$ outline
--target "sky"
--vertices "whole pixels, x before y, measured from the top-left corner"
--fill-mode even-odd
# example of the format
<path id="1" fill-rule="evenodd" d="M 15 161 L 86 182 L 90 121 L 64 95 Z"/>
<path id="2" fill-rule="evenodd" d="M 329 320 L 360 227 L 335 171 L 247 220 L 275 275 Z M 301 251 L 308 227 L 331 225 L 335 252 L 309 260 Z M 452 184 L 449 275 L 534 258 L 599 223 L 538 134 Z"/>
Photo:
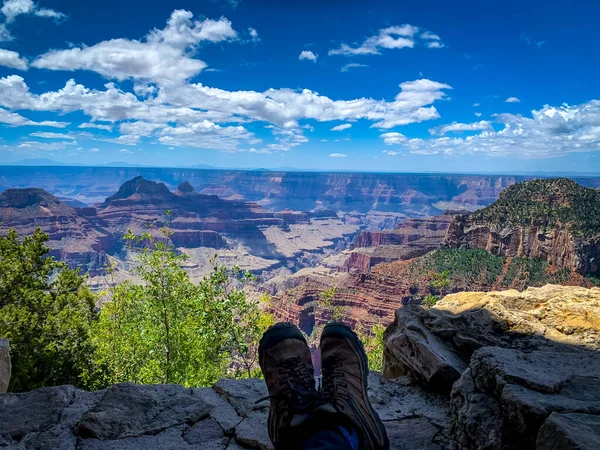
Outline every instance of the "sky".
<path id="1" fill-rule="evenodd" d="M 205 165 L 217 167 L 404 172 L 520 173 L 527 172 L 567 172 L 600 173 L 600 1 L 476 1 L 240 0 L 140 1 L 4 0 L 0 9 L 0 164 L 42 158 L 66 164 L 100 165 L 120 161 L 129 164 L 187 167 Z"/>

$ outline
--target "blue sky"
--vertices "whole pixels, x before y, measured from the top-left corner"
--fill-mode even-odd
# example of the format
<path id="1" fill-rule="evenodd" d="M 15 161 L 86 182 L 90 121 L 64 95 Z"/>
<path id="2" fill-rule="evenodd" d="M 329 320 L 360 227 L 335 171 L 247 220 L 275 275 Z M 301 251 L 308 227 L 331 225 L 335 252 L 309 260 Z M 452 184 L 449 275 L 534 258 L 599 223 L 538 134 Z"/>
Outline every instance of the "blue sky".
<path id="1" fill-rule="evenodd" d="M 65 163 L 102 164 L 117 161 L 156 166 L 191 166 L 203 164 L 220 167 L 439 172 L 600 172 L 600 104 L 599 81 L 600 5 L 595 2 L 507 1 L 500 4 L 492 2 L 306 1 L 234 0 L 152 2 L 27 0 L 3 0 L 0 16 L 0 162 L 45 158 Z"/>

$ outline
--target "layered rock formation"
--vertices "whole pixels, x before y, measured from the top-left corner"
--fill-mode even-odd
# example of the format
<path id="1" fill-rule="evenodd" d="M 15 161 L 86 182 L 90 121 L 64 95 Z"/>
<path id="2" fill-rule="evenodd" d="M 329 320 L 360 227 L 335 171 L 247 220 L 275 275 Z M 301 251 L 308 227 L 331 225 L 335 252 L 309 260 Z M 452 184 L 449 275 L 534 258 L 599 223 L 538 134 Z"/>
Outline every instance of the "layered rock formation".
<path id="1" fill-rule="evenodd" d="M 210 170 L 204 169 L 80 167 L 32 167 L 0 166 L 0 188 L 25 187 L 40 187 L 56 195 L 74 198 L 89 204 L 102 201 L 117 190 L 124 182 L 138 176 L 164 183 L 172 191 L 183 181 L 189 181 L 196 191 L 229 199 L 243 199 L 258 202 L 271 211 L 289 210 L 308 211 L 318 208 L 325 208 L 338 211 L 366 214 L 372 211 L 401 213 L 409 217 L 433 215 L 449 209 L 464 209 L 471 210 L 491 204 L 503 189 L 510 185 L 531 178 L 522 176 L 356 173 L 292 172 L 264 170 L 243 171 L 239 170 Z M 579 178 L 578 183 L 591 187 L 600 187 L 600 178 Z"/>
<path id="2" fill-rule="evenodd" d="M 447 296 L 430 310 L 411 305 L 397 311 L 395 322 L 385 331 L 384 375 L 388 377 L 407 376 L 429 389 L 451 394 L 452 438 L 455 449 L 504 449 L 595 448 L 600 442 L 597 425 L 600 412 L 600 290 L 549 285 L 542 288 L 530 288 L 521 294 L 517 291 L 459 293 Z M 585 431 L 580 437 L 576 431 L 579 427 Z M 565 447 L 556 447 L 556 442 L 564 442 Z"/>
<path id="3" fill-rule="evenodd" d="M 349 256 L 341 270 L 349 272 L 367 272 L 374 266 L 381 263 L 416 258 L 439 247 L 445 236 L 449 225 L 459 212 L 447 211 L 440 215 L 431 217 L 406 219 L 398 226 L 392 230 L 374 231 L 362 231 L 353 242 Z"/>
<path id="4" fill-rule="evenodd" d="M 115 240 L 111 232 L 106 229 L 107 224 L 98 217 L 94 208 L 74 208 L 65 204 L 52 195 L 41 189 L 10 189 L 0 194 L 0 231 L 15 228 L 20 235 L 30 235 L 38 226 L 49 235 L 49 241 L 50 255 L 67 263 L 72 267 L 78 267 L 93 276 L 103 273 L 104 268 L 108 263 L 107 254 L 114 250 Z"/>
<path id="5" fill-rule="evenodd" d="M 49 387 L 22 394 L 0 394 L 0 448 L 65 449 L 92 450 L 174 449 L 207 450 L 242 449 L 273 450 L 267 431 L 268 401 L 255 402 L 268 394 L 263 380 L 249 379 L 244 380 L 221 380 L 212 387 L 199 389 L 187 389 L 177 385 L 137 385 L 129 383 L 119 384 L 98 392 L 84 392 L 69 386 Z M 373 373 L 369 377 L 369 397 L 386 426 L 390 440 L 391 448 L 399 450 L 415 450 L 422 449 L 439 450 L 448 448 L 448 404 L 443 398 L 402 382 L 390 382 Z"/>
<path id="6" fill-rule="evenodd" d="M 0 194 L 0 231 L 13 228 L 21 235 L 31 234 L 38 226 L 49 235 L 50 254 L 76 268 L 80 268 L 92 277 L 91 285 L 100 289 L 103 285 L 93 277 L 105 275 L 106 267 L 113 264 L 117 272 L 128 270 L 126 241 L 122 238 L 129 230 L 136 234 L 149 233 L 157 239 L 165 240 L 190 256 L 189 271 L 194 278 L 201 278 L 211 266 L 209 261 L 216 253 L 221 264 L 238 264 L 244 269 L 255 271 L 278 267 L 291 261 L 292 266 L 301 265 L 306 253 L 323 253 L 356 232 L 359 227 L 346 224 L 331 211 L 323 210 L 304 212 L 286 210 L 279 213 L 273 213 L 254 203 L 243 200 L 225 200 L 213 195 L 200 194 L 187 182 L 180 183 L 177 190 L 172 192 L 163 184 L 136 177 L 124 183 L 118 191 L 94 207 L 76 208 L 69 206 L 42 189 L 10 189 Z M 171 234 L 166 239 L 161 230 L 165 225 Z"/>
<path id="7" fill-rule="evenodd" d="M 493 205 L 468 215 L 458 216 L 450 225 L 444 242 L 445 246 L 455 248 L 482 248 L 495 255 L 525 257 L 541 259 L 560 268 L 568 268 L 582 274 L 598 272 L 600 257 L 600 190 L 585 188 L 568 179 L 531 180 L 512 186 L 503 191 Z"/>

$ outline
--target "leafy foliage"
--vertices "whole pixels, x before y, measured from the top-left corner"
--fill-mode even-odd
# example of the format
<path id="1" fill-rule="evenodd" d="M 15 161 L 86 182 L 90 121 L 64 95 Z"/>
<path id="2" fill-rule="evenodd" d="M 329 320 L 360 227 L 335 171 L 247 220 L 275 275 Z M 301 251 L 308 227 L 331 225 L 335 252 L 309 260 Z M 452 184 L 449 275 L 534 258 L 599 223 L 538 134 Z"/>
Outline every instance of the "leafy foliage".
<path id="1" fill-rule="evenodd" d="M 125 381 L 144 383 L 177 383 L 186 386 L 204 386 L 212 383 L 228 373 L 235 376 L 252 376 L 258 374 L 257 351 L 258 340 L 266 328 L 273 323 L 272 317 L 260 310 L 259 304 L 248 302 L 239 284 L 251 278 L 250 273 L 243 273 L 236 267 L 229 269 L 216 265 L 212 273 L 197 285 L 193 284 L 182 266 L 187 257 L 174 251 L 167 243 L 166 239 L 155 239 L 148 232 L 139 237 L 129 233 L 126 237 L 131 243 L 131 248 L 138 251 L 136 271 L 142 283 L 136 284 L 126 282 L 113 287 L 110 300 L 102 308 L 99 320 L 94 326 L 94 339 L 97 371 L 92 377 L 99 386 Z"/>
<path id="2" fill-rule="evenodd" d="M 383 335 L 385 328 L 383 325 L 379 324 L 374 325 L 369 332 L 360 324 L 357 324 L 356 329 L 357 335 L 362 342 L 368 358 L 369 369 L 380 372 L 382 371 L 384 346 Z"/>
<path id="3" fill-rule="evenodd" d="M 488 207 L 472 213 L 469 217 L 478 222 L 491 223 L 502 225 L 518 225 L 522 226 L 535 225 L 551 228 L 562 226 L 569 227 L 575 235 L 592 236 L 600 233 L 600 190 L 582 187 L 574 181 L 564 178 L 525 181 L 509 187 L 502 192 L 497 201 Z"/>
<path id="4" fill-rule="evenodd" d="M 4 236 L 0 236 L 0 337 L 8 338 L 11 345 L 12 373 L 9 391 L 14 392 L 26 391 L 47 385 L 68 384 L 83 387 L 82 375 L 90 370 L 89 357 L 92 351 L 90 328 L 94 315 L 95 298 L 84 283 L 85 279 L 77 271 L 68 269 L 64 264 L 47 256 L 49 249 L 44 245 L 49 237 L 37 228 L 33 234 L 20 240 L 16 232 L 11 230 Z"/>

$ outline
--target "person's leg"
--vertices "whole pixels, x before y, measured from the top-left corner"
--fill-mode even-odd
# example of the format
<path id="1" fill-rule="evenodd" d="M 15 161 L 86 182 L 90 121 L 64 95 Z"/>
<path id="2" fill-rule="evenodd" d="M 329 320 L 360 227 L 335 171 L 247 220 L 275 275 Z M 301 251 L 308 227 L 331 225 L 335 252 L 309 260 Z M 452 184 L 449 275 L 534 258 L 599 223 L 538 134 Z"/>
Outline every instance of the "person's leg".
<path id="1" fill-rule="evenodd" d="M 320 345 L 323 382 L 321 394 L 323 403 L 314 410 L 314 420 L 318 423 L 323 424 L 333 430 L 340 425 L 350 432 L 358 434 L 360 450 L 389 450 L 389 443 L 385 427 L 369 401 L 367 393 L 368 361 L 361 342 L 353 331 L 348 326 L 335 322 L 327 325 L 322 332 Z"/>
<path id="2" fill-rule="evenodd" d="M 268 421 L 268 428 L 269 436 L 276 449 L 285 450 L 298 450 L 312 435 L 312 424 L 310 420 L 314 408 L 317 396 L 311 354 L 305 339 L 299 329 L 290 323 L 278 323 L 267 330 L 260 341 L 259 350 L 259 362 L 269 391 L 270 407 Z"/>

